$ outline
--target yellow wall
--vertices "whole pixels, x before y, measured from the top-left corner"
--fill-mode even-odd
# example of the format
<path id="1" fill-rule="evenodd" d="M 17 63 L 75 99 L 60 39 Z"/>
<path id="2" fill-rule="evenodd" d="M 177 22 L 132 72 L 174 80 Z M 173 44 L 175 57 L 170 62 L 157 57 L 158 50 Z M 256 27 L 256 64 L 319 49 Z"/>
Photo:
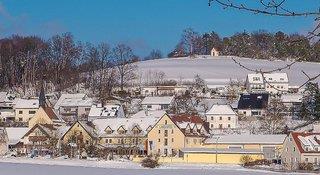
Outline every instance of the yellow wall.
<path id="1" fill-rule="evenodd" d="M 216 154 L 212 153 L 211 154 L 207 153 L 185 153 L 184 156 L 184 160 L 188 163 L 206 163 L 210 164 L 212 163 L 216 163 Z M 263 159 L 263 155 L 261 154 L 218 154 L 217 157 L 217 163 L 220 164 L 241 164 L 240 159 L 243 155 L 249 155 L 254 160 Z"/>
<path id="2" fill-rule="evenodd" d="M 31 128 L 37 124 L 53 124 L 53 121 L 51 120 L 43 109 L 44 108 L 40 107 L 31 119 L 30 119 L 28 124 L 29 128 Z"/>
<path id="3" fill-rule="evenodd" d="M 77 123 L 73 125 L 64 136 L 62 139 L 63 143 L 65 144 L 69 142 L 70 138 L 75 135 L 76 136 L 80 135 L 81 131 L 82 132 L 83 138 L 83 142 L 86 144 L 94 143 L 94 140 L 79 123 Z"/>
<path id="4" fill-rule="evenodd" d="M 38 109 L 35 108 L 21 109 L 16 108 L 15 111 L 15 121 L 20 122 L 28 122 L 35 114 L 36 113 L 32 114 L 29 114 L 29 112 L 36 112 Z M 19 113 L 22 112 L 22 114 Z"/>

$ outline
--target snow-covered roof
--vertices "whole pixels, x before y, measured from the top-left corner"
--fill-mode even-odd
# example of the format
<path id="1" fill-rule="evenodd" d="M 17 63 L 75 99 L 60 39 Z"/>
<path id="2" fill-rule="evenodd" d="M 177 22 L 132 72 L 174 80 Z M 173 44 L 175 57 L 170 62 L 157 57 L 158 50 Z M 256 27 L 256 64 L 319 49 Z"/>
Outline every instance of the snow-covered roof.
<path id="1" fill-rule="evenodd" d="M 174 98 L 174 96 L 163 96 L 159 97 L 145 97 L 143 101 L 140 103 L 143 105 L 147 105 L 151 104 L 149 105 L 156 104 L 154 105 L 159 104 L 169 104 L 167 105 L 171 104 Z"/>
<path id="2" fill-rule="evenodd" d="M 284 103 L 298 103 L 302 102 L 303 95 L 301 94 L 285 94 L 281 95 L 281 101 Z"/>
<path id="3" fill-rule="evenodd" d="M 115 118 L 101 119 L 97 119 L 92 121 L 98 130 L 99 134 L 103 136 L 105 134 L 105 130 L 108 126 L 109 127 L 114 131 L 114 134 L 117 134 L 117 130 L 121 127 L 123 127 L 128 133 L 126 134 L 130 134 L 131 130 L 136 126 L 141 130 L 141 133 L 139 134 L 143 135 L 147 134 L 147 129 L 151 128 L 160 118 L 158 117 L 139 117 L 141 118 L 136 117 L 134 118 Z"/>
<path id="4" fill-rule="evenodd" d="M 233 144 L 248 144 L 252 143 L 261 144 L 282 144 L 284 141 L 286 137 L 286 135 L 285 134 L 273 135 L 256 135 L 244 134 L 242 135 L 230 135 L 212 136 L 212 137 L 205 140 L 205 144 L 212 144 L 217 143 L 222 144 L 226 143 Z M 218 142 L 217 140 L 218 138 Z"/>
<path id="5" fill-rule="evenodd" d="M 0 92 L 0 102 L 4 102 L 6 98 L 7 94 L 7 92 Z"/>
<path id="6" fill-rule="evenodd" d="M 180 150 L 185 153 L 214 153 L 212 154 L 219 153 L 224 153 L 243 154 L 262 154 L 264 153 L 260 150 L 255 149 L 251 149 L 233 148 L 220 149 L 210 148 L 184 148 Z"/>
<path id="7" fill-rule="evenodd" d="M 37 99 L 24 99 L 18 98 L 16 101 L 15 108 L 18 109 L 38 109 L 39 107 L 39 100 Z"/>
<path id="8" fill-rule="evenodd" d="M 24 135 L 28 132 L 29 128 L 25 127 L 8 127 L 7 129 L 6 127 L 6 132 L 9 140 L 9 144 L 12 145 L 17 144 Z"/>
<path id="9" fill-rule="evenodd" d="M 60 104 L 60 107 L 76 107 L 74 106 L 81 107 L 88 107 L 92 106 L 93 100 L 90 98 L 83 99 L 81 98 L 66 98 L 68 99 L 64 99 Z"/>
<path id="10" fill-rule="evenodd" d="M 166 112 L 162 110 L 159 110 L 151 111 L 142 110 L 138 112 L 130 117 L 131 118 L 144 118 L 148 117 L 155 118 L 153 117 L 158 118 L 159 118 L 163 116 L 165 113 L 166 115 Z"/>
<path id="11" fill-rule="evenodd" d="M 92 105 L 88 116 L 91 117 L 117 117 L 117 113 L 119 109 L 122 106 L 118 105 L 114 105 L 108 104 L 103 107 L 100 105 Z"/>
<path id="12" fill-rule="evenodd" d="M 236 114 L 233 110 L 230 105 L 213 105 L 210 110 L 205 114 L 208 115 L 236 115 Z"/>
<path id="13" fill-rule="evenodd" d="M 264 79 L 268 82 L 271 83 L 288 83 L 288 77 L 286 73 L 268 73 L 264 74 L 264 78 L 261 76 L 263 75 L 259 73 L 257 74 L 248 74 L 247 77 L 248 82 L 254 84 L 260 84 L 264 83 Z"/>
<path id="14" fill-rule="evenodd" d="M 54 107 L 54 109 L 59 109 L 59 106 L 60 108 L 62 102 L 66 99 L 84 99 L 86 96 L 86 94 L 78 93 L 76 94 L 62 94 L 56 103 Z"/>

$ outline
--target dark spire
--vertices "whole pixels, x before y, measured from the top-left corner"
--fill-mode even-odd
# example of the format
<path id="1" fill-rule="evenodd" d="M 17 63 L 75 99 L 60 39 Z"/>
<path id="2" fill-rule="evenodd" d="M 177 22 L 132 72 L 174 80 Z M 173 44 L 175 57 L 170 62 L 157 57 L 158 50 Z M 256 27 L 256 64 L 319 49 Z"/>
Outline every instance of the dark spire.
<path id="1" fill-rule="evenodd" d="M 46 100 L 44 90 L 44 84 L 42 80 L 41 87 L 41 88 L 39 96 L 39 106 L 41 107 L 45 107 L 46 105 Z"/>

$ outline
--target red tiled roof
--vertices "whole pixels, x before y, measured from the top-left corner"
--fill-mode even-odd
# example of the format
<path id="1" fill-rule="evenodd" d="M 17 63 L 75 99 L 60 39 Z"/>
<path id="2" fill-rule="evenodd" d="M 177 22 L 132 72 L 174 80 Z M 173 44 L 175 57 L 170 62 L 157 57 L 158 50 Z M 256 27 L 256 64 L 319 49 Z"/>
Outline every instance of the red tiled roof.
<path id="1" fill-rule="evenodd" d="M 178 114 L 180 115 L 176 115 L 171 117 L 172 121 L 176 123 L 179 122 L 187 122 L 201 124 L 205 122 L 198 116 L 185 114 Z"/>
<path id="2" fill-rule="evenodd" d="M 43 109 L 46 113 L 50 119 L 55 120 L 59 120 L 59 119 L 55 113 L 52 108 L 48 107 L 43 107 Z"/>
<path id="3" fill-rule="evenodd" d="M 291 133 L 293 138 L 293 139 L 297 146 L 300 153 L 319 153 L 319 151 L 306 151 L 302 148 L 302 144 L 299 138 L 298 137 L 298 136 L 307 137 L 305 136 L 316 135 L 320 135 L 320 133 L 314 133 L 298 132 L 293 132 Z M 320 145 L 320 141 L 316 141 L 319 143 Z"/>

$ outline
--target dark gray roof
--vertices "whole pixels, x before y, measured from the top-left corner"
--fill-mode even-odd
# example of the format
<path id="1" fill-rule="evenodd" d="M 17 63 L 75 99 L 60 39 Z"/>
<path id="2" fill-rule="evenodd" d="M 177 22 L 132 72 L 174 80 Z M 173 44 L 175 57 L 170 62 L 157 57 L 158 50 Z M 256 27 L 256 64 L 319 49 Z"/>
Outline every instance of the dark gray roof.
<path id="1" fill-rule="evenodd" d="M 253 93 L 251 94 L 241 94 L 238 104 L 238 109 L 263 109 L 267 108 L 268 104 L 269 94 L 265 93 Z"/>

